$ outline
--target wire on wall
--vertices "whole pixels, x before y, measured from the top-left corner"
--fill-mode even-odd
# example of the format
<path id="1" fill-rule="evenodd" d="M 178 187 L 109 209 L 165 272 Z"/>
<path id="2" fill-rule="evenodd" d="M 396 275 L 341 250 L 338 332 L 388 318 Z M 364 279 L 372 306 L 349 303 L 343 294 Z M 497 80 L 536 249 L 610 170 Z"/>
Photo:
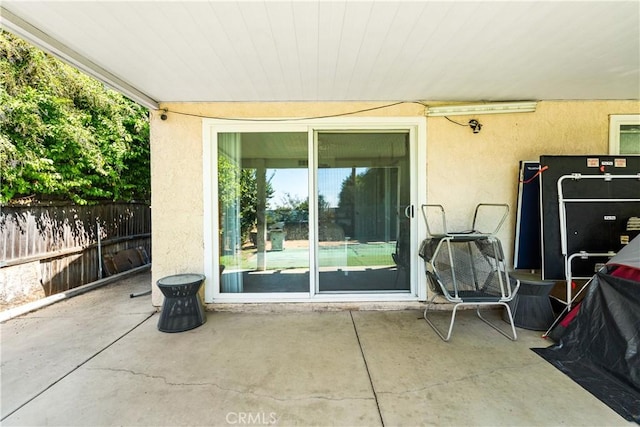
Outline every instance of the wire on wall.
<path id="1" fill-rule="evenodd" d="M 391 103 L 369 108 L 356 110 L 340 113 L 326 115 L 288 118 L 247 118 L 229 117 L 205 115 L 175 111 L 167 109 L 162 109 L 162 120 L 166 120 L 166 114 L 169 113 L 192 117 L 214 119 L 236 121 L 267 122 L 277 122 L 300 121 L 339 117 L 351 115 L 378 110 L 384 109 L 403 104 L 418 104 L 428 109 L 428 105 L 419 101 L 399 101 L 397 102 Z"/>
<path id="2" fill-rule="evenodd" d="M 444 118 L 451 122 L 460 126 L 465 126 L 465 127 L 469 125 L 467 124 L 463 124 L 453 120 L 446 116 L 444 116 Z"/>

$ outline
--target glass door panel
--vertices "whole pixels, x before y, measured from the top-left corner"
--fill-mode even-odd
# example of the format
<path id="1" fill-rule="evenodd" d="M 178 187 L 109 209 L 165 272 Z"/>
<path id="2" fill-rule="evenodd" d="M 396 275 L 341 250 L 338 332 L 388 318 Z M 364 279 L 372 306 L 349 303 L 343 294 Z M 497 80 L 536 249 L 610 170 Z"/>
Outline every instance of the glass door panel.
<path id="1" fill-rule="evenodd" d="M 319 271 L 318 292 L 410 292 L 410 221 L 404 210 L 410 205 L 410 153 L 408 132 L 317 132 L 317 176 L 318 236 L 317 255 Z"/>
<path id="2" fill-rule="evenodd" d="M 288 132 L 274 132 L 256 133 L 218 133 L 218 177 L 220 293 L 233 293 L 309 292 L 309 228 L 308 189 L 308 133 Z"/>

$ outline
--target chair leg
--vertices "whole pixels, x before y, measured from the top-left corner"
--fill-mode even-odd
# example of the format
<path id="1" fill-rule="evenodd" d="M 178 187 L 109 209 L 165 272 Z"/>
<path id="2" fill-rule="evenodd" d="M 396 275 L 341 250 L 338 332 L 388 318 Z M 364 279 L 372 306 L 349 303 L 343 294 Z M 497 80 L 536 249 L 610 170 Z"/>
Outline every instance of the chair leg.
<path id="1" fill-rule="evenodd" d="M 443 341 L 447 342 L 450 340 L 454 326 L 455 318 L 459 304 L 455 305 L 452 311 L 449 328 L 446 337 L 427 316 L 427 312 L 429 308 L 435 299 L 436 297 L 435 295 L 428 303 L 424 310 L 423 317 L 425 320 L 438 335 Z"/>
<path id="2" fill-rule="evenodd" d="M 502 305 L 506 308 L 513 336 L 511 336 L 494 324 L 482 316 L 480 312 L 480 306 L 477 306 L 476 311 L 478 316 L 481 320 L 506 337 L 513 341 L 517 341 L 517 336 L 514 323 L 513 317 L 510 308 L 507 303 L 496 303 Z"/>

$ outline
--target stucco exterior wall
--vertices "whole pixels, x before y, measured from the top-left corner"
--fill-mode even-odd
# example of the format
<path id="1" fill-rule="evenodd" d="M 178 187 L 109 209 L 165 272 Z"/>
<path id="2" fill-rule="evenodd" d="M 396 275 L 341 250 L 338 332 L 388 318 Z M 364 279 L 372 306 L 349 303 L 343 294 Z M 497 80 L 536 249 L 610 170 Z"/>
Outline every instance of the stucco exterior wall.
<path id="1" fill-rule="evenodd" d="M 158 114 L 153 113 L 151 120 L 151 165 L 152 187 L 151 207 L 152 225 L 152 278 L 153 286 L 152 299 L 153 305 L 160 306 L 163 297 L 156 285 L 157 280 L 168 275 L 191 272 L 201 272 L 203 268 L 203 196 L 202 169 L 202 126 L 200 118 L 183 117 L 162 121 Z"/>
<path id="2" fill-rule="evenodd" d="M 511 211 L 508 220 L 503 227 L 500 236 L 508 259 L 512 259 L 516 221 L 518 165 L 520 160 L 538 160 L 541 155 L 579 155 L 608 153 L 609 114 L 637 114 L 640 110 L 640 103 L 636 101 L 594 101 L 552 102 L 539 102 L 535 113 L 503 114 L 467 116 L 454 116 L 450 118 L 461 123 L 466 123 L 472 118 L 478 119 L 483 126 L 480 133 L 473 134 L 469 127 L 458 126 L 443 117 L 429 117 L 427 123 L 427 183 L 429 203 L 439 203 L 444 205 L 453 228 L 468 228 L 476 204 L 481 202 L 508 203 Z"/>
<path id="3" fill-rule="evenodd" d="M 452 120 L 465 124 L 473 117 L 483 125 L 480 133 L 474 135 L 468 126 L 459 126 L 442 117 L 427 117 L 427 140 L 418 142 L 427 145 L 427 201 L 445 205 L 452 228 L 468 228 L 476 204 L 481 202 L 508 203 L 511 209 L 509 218 L 500 235 L 509 260 L 513 250 L 519 160 L 537 160 L 540 155 L 581 154 L 607 154 L 608 148 L 609 114 L 640 114 L 640 103 L 636 101 L 539 101 L 536 113 L 465 116 L 451 116 Z M 204 104 L 172 103 L 160 105 L 168 110 L 166 121 L 160 119 L 160 110 L 152 113 L 151 124 L 153 283 L 164 276 L 186 272 L 201 272 L 203 268 L 203 180 L 202 119 L 194 116 L 250 118 L 327 116 L 377 107 L 382 103 L 212 103 Z M 402 104 L 391 107 L 359 113 L 358 116 L 424 116 L 425 107 L 418 104 Z M 153 305 L 161 305 L 162 296 L 154 284 Z"/>

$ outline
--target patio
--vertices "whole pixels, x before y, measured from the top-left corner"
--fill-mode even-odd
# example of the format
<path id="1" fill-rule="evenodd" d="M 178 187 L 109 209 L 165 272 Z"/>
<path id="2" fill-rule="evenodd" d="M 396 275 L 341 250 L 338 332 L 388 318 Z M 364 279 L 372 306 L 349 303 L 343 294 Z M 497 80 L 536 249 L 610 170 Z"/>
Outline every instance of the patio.
<path id="1" fill-rule="evenodd" d="M 1 324 L 2 354 L 2 425 L 364 425 L 510 425 L 629 425 L 625 420 L 529 349 L 548 345 L 537 332 L 520 329 L 517 343 L 507 340 L 475 318 L 472 312 L 461 312 L 451 343 L 443 343 L 420 318 L 420 311 L 315 311 L 307 305 L 298 312 L 209 312 L 207 323 L 197 329 L 177 334 L 162 333 L 156 329 L 157 315 L 149 296 L 131 299 L 128 294 L 149 289 L 151 273 L 143 273 Z"/>

